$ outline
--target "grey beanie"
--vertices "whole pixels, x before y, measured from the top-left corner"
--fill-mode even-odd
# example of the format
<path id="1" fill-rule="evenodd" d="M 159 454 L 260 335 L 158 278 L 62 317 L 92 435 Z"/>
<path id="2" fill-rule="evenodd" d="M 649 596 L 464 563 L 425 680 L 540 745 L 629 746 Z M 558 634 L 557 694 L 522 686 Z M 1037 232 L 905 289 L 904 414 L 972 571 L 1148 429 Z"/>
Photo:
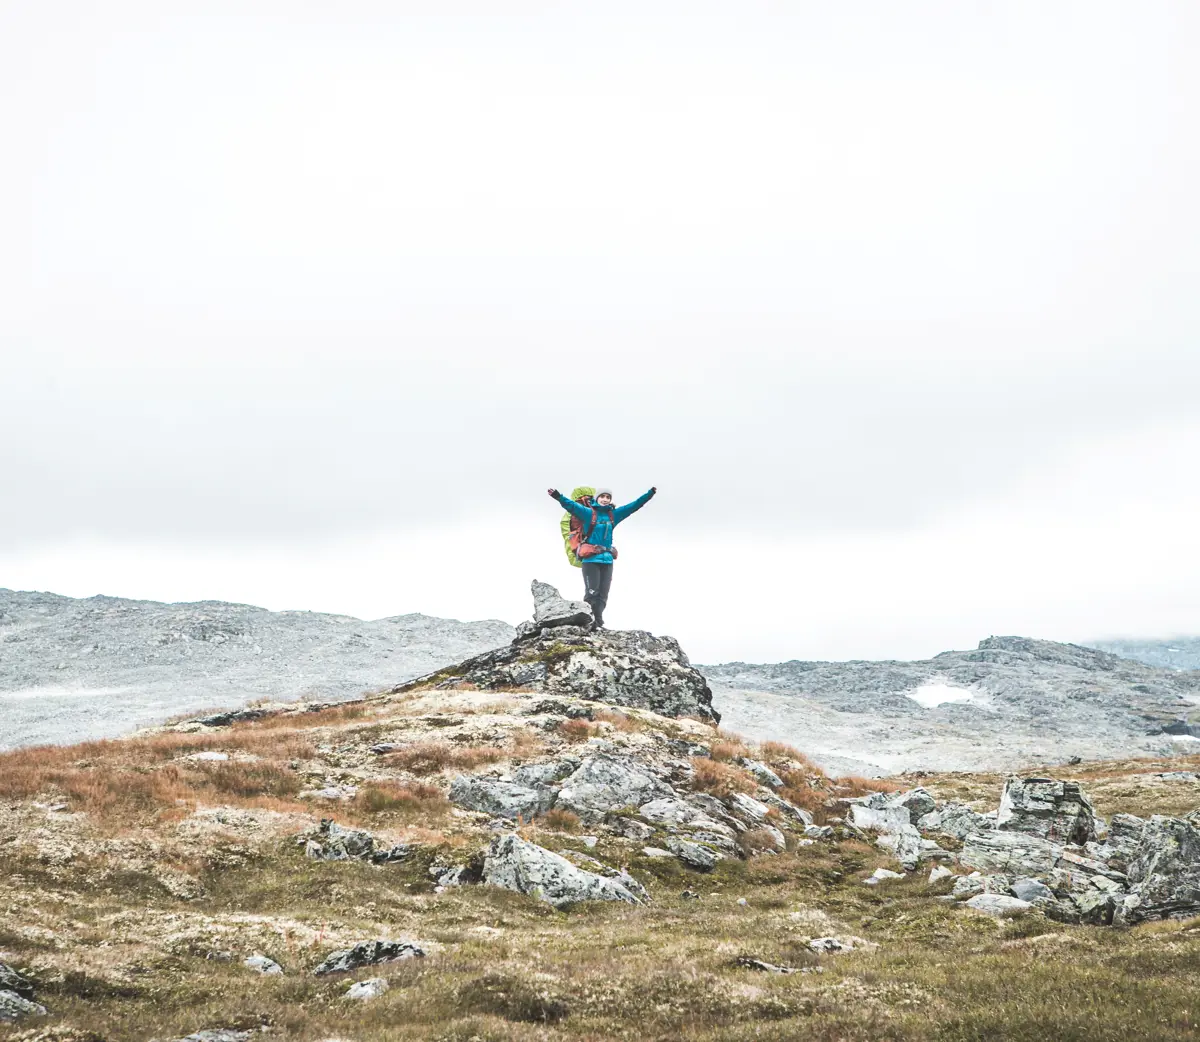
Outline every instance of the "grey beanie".
<path id="1" fill-rule="evenodd" d="M 607 495 L 611 497 L 613 494 L 611 488 L 601 487 L 596 488 L 596 496 L 598 497 L 601 495 Z"/>

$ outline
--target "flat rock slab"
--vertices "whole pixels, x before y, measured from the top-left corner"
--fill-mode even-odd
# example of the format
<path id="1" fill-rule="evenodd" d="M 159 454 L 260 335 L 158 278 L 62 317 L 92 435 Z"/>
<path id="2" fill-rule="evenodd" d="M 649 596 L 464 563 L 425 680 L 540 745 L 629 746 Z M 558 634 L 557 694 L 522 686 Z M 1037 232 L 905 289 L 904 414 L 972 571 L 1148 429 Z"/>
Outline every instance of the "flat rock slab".
<path id="1" fill-rule="evenodd" d="M 968 907 L 985 914 L 996 916 L 1002 916 L 1033 909 L 1033 903 L 1002 894 L 986 893 L 981 893 L 964 902 Z"/>
<path id="2" fill-rule="evenodd" d="M 13 1023 L 19 1020 L 34 1016 L 43 1016 L 47 1014 L 46 1008 L 31 1000 L 25 998 L 13 991 L 3 990 L 0 994 L 0 1023 Z"/>

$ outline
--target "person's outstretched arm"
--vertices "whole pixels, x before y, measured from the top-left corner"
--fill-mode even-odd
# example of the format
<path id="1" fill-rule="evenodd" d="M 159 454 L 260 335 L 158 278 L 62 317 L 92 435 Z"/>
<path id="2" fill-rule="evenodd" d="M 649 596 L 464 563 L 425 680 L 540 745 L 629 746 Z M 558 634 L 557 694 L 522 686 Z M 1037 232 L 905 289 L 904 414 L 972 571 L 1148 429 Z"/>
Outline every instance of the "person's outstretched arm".
<path id="1" fill-rule="evenodd" d="M 656 487 L 653 487 L 640 497 L 632 502 L 613 509 L 613 521 L 614 525 L 620 522 L 646 504 L 655 495 L 657 491 Z"/>
<path id="2" fill-rule="evenodd" d="M 591 517 L 591 508 L 586 507 L 567 498 L 556 489 L 551 488 L 547 490 L 548 494 L 551 498 L 556 499 L 568 512 L 585 521 L 590 521 Z"/>

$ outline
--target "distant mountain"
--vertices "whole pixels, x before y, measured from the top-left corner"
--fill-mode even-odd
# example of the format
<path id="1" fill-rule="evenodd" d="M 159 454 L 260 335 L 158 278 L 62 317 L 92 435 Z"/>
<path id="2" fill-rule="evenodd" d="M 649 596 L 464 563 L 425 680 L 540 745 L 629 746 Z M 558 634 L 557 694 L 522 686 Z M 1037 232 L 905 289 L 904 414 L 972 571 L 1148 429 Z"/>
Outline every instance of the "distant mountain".
<path id="1" fill-rule="evenodd" d="M 273 612 L 257 607 L 212 601 L 172 604 L 100 596 L 83 599 L 0 589 L 0 750 L 21 745 L 70 742 L 113 736 L 184 713 L 239 706 L 255 699 L 337 699 L 397 683 L 511 641 L 516 630 L 502 621 L 462 622 L 415 614 L 373 621 L 312 612 Z"/>
<path id="2" fill-rule="evenodd" d="M 1200 673 L 1159 668 L 1092 648 L 1012 636 L 985 638 L 975 650 L 945 652 L 927 660 L 911 662 L 788 662 L 770 665 L 735 663 L 699 667 L 709 681 L 725 727 L 758 740 L 779 738 L 804 750 L 829 771 L 877 775 L 909 770 L 1009 770 L 1023 765 L 1060 763 L 1075 755 L 1087 759 L 1200 752 Z"/>
<path id="3" fill-rule="evenodd" d="M 1091 642 L 1091 646 L 1117 655 L 1159 667 L 1180 670 L 1200 670 L 1200 637 L 1177 637 L 1163 640 L 1140 640 L 1128 639 Z"/>

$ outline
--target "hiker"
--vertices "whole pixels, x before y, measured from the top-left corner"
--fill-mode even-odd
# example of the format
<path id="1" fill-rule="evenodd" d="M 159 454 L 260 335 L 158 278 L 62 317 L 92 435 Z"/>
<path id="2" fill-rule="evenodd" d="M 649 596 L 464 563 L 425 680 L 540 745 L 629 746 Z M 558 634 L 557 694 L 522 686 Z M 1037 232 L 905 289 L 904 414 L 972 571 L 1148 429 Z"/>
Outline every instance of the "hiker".
<path id="1" fill-rule="evenodd" d="M 647 503 L 656 494 L 656 486 L 631 503 L 618 507 L 613 506 L 611 488 L 596 488 L 594 502 L 590 505 L 565 497 L 555 488 L 548 489 L 548 495 L 559 502 L 567 512 L 583 523 L 574 551 L 582 567 L 585 586 L 585 600 L 592 609 L 597 630 L 604 627 L 603 617 L 611 584 L 613 563 L 617 556 L 617 550 L 613 547 L 612 534 L 615 526 Z M 585 498 L 588 490 L 580 487 L 574 491 Z M 567 556 L 571 555 L 572 547 L 569 542 Z"/>

